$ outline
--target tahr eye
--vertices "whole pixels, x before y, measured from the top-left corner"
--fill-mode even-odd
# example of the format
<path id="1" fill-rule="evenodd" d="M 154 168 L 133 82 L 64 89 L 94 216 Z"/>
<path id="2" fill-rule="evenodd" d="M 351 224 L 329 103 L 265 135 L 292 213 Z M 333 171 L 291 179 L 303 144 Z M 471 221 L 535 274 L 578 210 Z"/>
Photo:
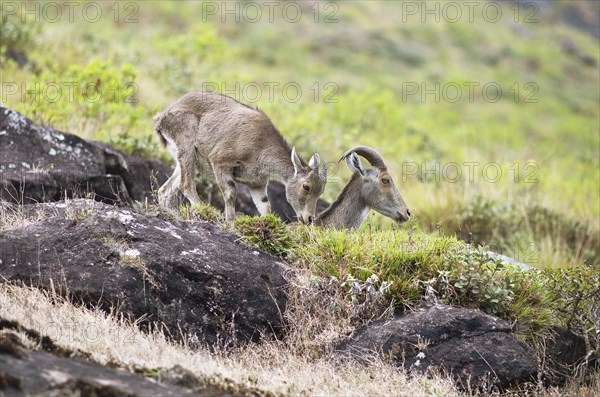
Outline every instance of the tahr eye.
<path id="1" fill-rule="evenodd" d="M 381 179 L 381 181 L 382 183 L 387 185 L 388 183 L 389 185 L 390 181 L 388 178 L 385 178 Z"/>
<path id="2" fill-rule="evenodd" d="M 306 184 L 302 184 L 304 185 L 302 186 L 305 191 L 308 192 L 310 191 L 310 186 Z"/>

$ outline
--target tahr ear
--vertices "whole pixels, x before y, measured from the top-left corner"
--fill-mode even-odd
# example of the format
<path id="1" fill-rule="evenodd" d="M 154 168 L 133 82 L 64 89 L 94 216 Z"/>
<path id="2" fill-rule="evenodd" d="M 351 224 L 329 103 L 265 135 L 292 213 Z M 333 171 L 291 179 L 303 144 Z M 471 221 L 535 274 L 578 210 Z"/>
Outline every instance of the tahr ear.
<path id="1" fill-rule="evenodd" d="M 296 155 L 295 147 L 293 147 L 292 150 L 291 156 L 291 160 L 294 166 L 295 172 L 295 176 L 300 172 L 302 172 L 303 168 L 302 162 L 301 161 L 297 154 Z"/>
<path id="2" fill-rule="evenodd" d="M 355 152 L 353 152 L 347 157 L 346 158 L 346 163 L 348 167 L 353 173 L 357 172 L 364 176 L 366 173 L 366 171 L 358 156 Z"/>

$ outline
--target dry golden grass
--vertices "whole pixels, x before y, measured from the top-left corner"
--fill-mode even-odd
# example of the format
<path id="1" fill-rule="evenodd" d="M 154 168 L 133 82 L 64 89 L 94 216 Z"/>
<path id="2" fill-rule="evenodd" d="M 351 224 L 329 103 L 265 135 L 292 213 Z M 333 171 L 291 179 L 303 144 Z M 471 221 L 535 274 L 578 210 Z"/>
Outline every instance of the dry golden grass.
<path id="1" fill-rule="evenodd" d="M 33 219 L 25 215 L 20 207 L 8 204 L 0 201 L 0 232 L 4 232 L 13 229 L 17 229 L 28 225 L 37 222 L 38 220 Z M 38 219 L 41 220 L 41 215 Z"/>
<path id="2" fill-rule="evenodd" d="M 342 302 L 334 296 L 324 300 L 329 293 L 326 288 L 311 288 L 316 283 L 304 275 L 298 275 L 294 281 L 287 314 L 292 328 L 287 339 L 283 341 L 270 341 L 228 352 L 212 353 L 205 349 L 192 350 L 186 346 L 169 341 L 161 331 L 154 329 L 147 333 L 139 330 L 135 323 L 113 314 L 108 314 L 98 309 L 90 309 L 77 306 L 51 292 L 0 283 L 0 318 L 11 320 L 52 339 L 59 348 L 85 353 L 92 361 L 160 377 L 161 371 L 178 365 L 194 373 L 201 385 L 214 387 L 230 392 L 245 395 L 328 396 L 470 396 L 475 395 L 561 397 L 594 397 L 600 383 L 600 373 L 587 386 L 575 382 L 564 387 L 488 394 L 461 393 L 448 378 L 437 376 L 432 377 L 410 376 L 375 357 L 370 358 L 368 366 L 334 358 L 327 350 L 354 328 L 349 319 L 350 306 L 337 305 Z M 25 345 L 33 349 L 40 347 L 23 333 L 19 336 Z"/>
<path id="3" fill-rule="evenodd" d="M 167 369 L 179 365 L 189 370 L 200 379 L 202 383 L 234 392 L 257 395 L 326 396 L 459 396 L 450 380 L 442 378 L 409 377 L 404 373 L 381 361 L 373 360 L 368 368 L 357 364 L 341 363 L 327 357 L 313 358 L 290 351 L 290 346 L 283 342 L 267 342 L 224 354 L 212 354 L 207 350 L 194 350 L 168 341 L 164 334 L 156 330 L 146 333 L 139 330 L 134 323 L 105 312 L 78 307 L 50 293 L 34 289 L 2 284 L 0 288 L 0 317 L 18 322 L 23 325 L 53 339 L 58 346 L 66 349 L 88 353 L 91 360 L 104 364 L 111 364 L 133 371 L 145 372 L 157 369 Z"/>

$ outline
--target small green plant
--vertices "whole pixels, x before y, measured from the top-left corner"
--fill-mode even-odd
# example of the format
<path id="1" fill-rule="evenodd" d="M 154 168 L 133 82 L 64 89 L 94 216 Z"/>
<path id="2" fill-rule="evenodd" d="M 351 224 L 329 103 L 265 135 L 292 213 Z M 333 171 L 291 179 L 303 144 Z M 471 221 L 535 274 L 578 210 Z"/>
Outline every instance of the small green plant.
<path id="1" fill-rule="evenodd" d="M 202 203 L 189 206 L 189 205 L 182 206 L 179 211 L 179 214 L 183 220 L 190 221 L 205 221 L 210 223 L 217 224 L 222 220 L 222 215 L 220 211 L 214 207 L 209 204 Z"/>
<path id="2" fill-rule="evenodd" d="M 545 287 L 549 292 L 550 297 L 555 306 L 560 318 L 562 318 L 567 328 L 582 331 L 588 330 L 593 332 L 600 343 L 600 272 L 590 267 L 580 267 L 573 269 L 548 270 L 543 273 L 545 281 Z"/>
<path id="3" fill-rule="evenodd" d="M 512 285 L 510 279 L 502 277 L 496 270 L 497 266 L 479 266 L 472 265 L 460 272 L 458 279 L 454 284 L 459 299 L 463 305 L 478 307 L 489 314 L 495 315 L 499 315 L 507 310 L 513 297 Z"/>
<path id="4" fill-rule="evenodd" d="M 147 369 L 143 371 L 143 373 L 144 377 L 156 379 L 158 379 L 160 374 L 164 369 L 162 368 L 154 368 L 150 369 Z"/>
<path id="5" fill-rule="evenodd" d="M 261 249 L 266 252 L 279 256 L 286 256 L 292 245 L 292 239 L 289 231 L 285 223 L 278 217 L 272 214 L 262 217 L 252 217 L 246 216 L 237 218 L 234 223 L 236 230 L 241 233 L 245 240 L 252 244 L 256 244 Z"/>
<path id="6" fill-rule="evenodd" d="M 500 315 L 507 311 L 513 296 L 512 290 L 513 286 L 511 278 L 507 275 L 501 262 L 492 260 L 487 253 L 487 247 L 479 246 L 477 250 L 468 249 L 462 253 L 468 256 L 459 260 L 460 265 L 448 270 L 450 278 L 455 280 L 453 284 L 455 295 L 461 305 L 479 308 L 489 314 Z"/>

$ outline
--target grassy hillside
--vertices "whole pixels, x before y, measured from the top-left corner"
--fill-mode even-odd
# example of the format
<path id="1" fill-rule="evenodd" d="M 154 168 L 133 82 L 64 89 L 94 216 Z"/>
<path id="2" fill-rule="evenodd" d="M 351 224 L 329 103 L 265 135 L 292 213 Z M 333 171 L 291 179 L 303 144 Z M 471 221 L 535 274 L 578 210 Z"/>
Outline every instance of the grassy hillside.
<path id="1" fill-rule="evenodd" d="M 111 3 L 102 3 L 102 17 L 93 22 L 76 7 L 72 23 L 63 9 L 63 20 L 53 24 L 46 15 L 39 23 L 18 14 L 8 16 L 2 26 L 2 102 L 37 121 L 90 138 L 108 141 L 128 151 L 168 159 L 153 135 L 151 117 L 187 91 L 212 88 L 264 109 L 287 138 L 294 143 L 305 157 L 315 150 L 332 164 L 325 198 L 333 200 L 351 174 L 336 162 L 342 152 L 358 144 L 377 148 L 387 162 L 414 217 L 405 229 L 441 233 L 490 245 L 494 249 L 538 267 L 599 266 L 600 167 L 598 41 L 590 35 L 560 21 L 574 9 L 585 16 L 594 15 L 596 2 L 556 2 L 550 11 L 514 7 L 512 3 L 493 3 L 503 13 L 496 22 L 496 7 L 485 12 L 483 3 L 471 13 L 464 7 L 460 19 L 449 9 L 426 14 L 425 3 L 416 3 L 417 9 L 407 8 L 407 3 L 377 1 L 300 3 L 287 7 L 283 3 L 258 10 L 250 3 L 215 2 L 156 2 L 122 3 L 117 11 Z M 391 222 L 375 214 L 364 227 L 391 229 Z"/>
<path id="2" fill-rule="evenodd" d="M 455 238 L 401 230 L 330 230 L 298 224 L 290 228 L 277 217 L 239 217 L 233 225 L 223 222 L 209 205 L 187 207 L 179 213 L 163 211 L 154 204 L 137 208 L 141 213 L 178 222 L 209 221 L 241 237 L 237 241 L 276 255 L 291 267 L 284 315 L 287 327 L 283 338 L 225 350 L 211 351 L 195 344 L 190 334 L 190 345 L 174 342 L 160 323 L 140 330 L 143 319 L 132 320 L 120 315 L 118 308 L 104 313 L 94 299 L 91 308 L 82 307 L 63 279 L 47 291 L 8 283 L 0 284 L 0 318 L 14 321 L 51 339 L 61 348 L 105 365 L 116 366 L 162 380 L 175 364 L 189 371 L 187 382 L 195 388 L 194 383 L 244 395 L 284 395 L 297 396 L 330 395 L 472 396 L 477 395 L 509 396 L 526 395 L 551 396 L 593 396 L 600 378 L 592 359 L 598 356 L 600 307 L 598 300 L 600 273 L 585 267 L 537 271 L 506 267 L 487 257 L 485 250 L 476 250 Z M 445 375 L 432 372 L 428 376 L 408 374 L 374 352 L 367 365 L 343 360 L 333 353 L 336 347 L 366 323 L 435 303 L 474 308 L 504 319 L 514 328 L 515 335 L 528 344 L 539 358 L 541 374 L 537 382 L 524 384 L 502 393 L 495 390 L 459 390 Z M 545 387 L 542 379 L 553 372 L 551 348 L 547 347 L 553 336 L 553 326 L 566 327 L 585 337 L 588 355 L 567 372 L 574 375 L 565 387 Z M 44 220 L 42 213 L 28 215 L 15 206 L 0 210 L 0 232 L 26 227 Z M 94 211 L 91 201 L 66 200 L 67 218 L 75 224 L 88 222 Z M 35 333 L 21 331 L 20 338 L 26 346 L 36 349 Z M 140 259 L 134 263 L 121 257 L 117 262 L 124 266 L 146 266 Z M 98 337 L 88 337 L 91 328 Z M 66 290 L 67 299 L 57 294 Z"/>

